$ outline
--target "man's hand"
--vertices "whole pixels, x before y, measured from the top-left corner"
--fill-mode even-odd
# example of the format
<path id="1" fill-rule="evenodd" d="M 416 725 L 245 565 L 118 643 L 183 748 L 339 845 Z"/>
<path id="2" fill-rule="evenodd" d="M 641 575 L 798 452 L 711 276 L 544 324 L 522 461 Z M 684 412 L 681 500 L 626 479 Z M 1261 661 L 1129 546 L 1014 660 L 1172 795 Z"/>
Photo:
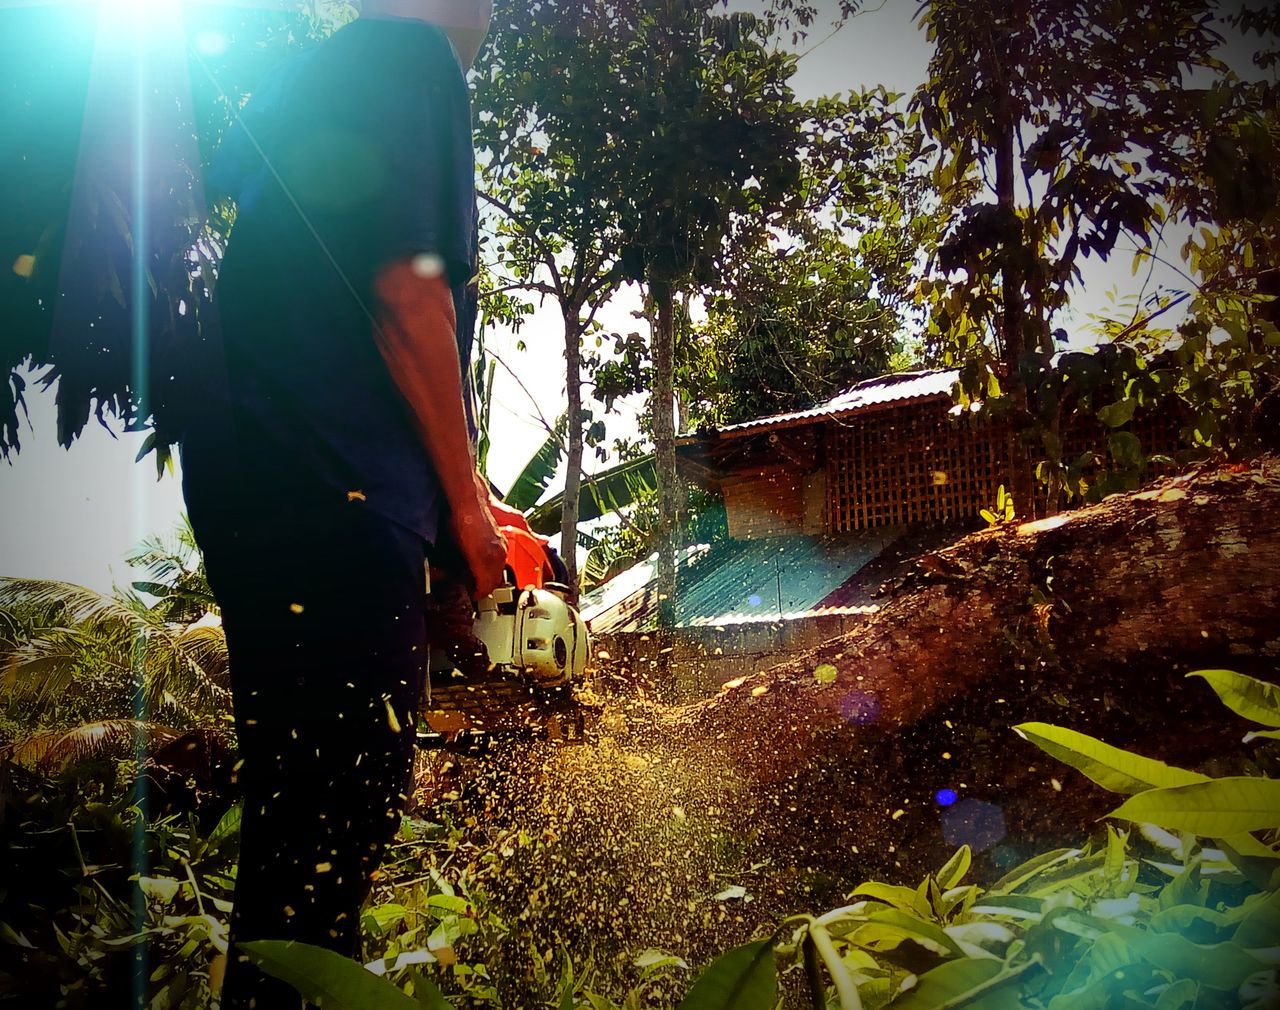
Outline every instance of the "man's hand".
<path id="1" fill-rule="evenodd" d="M 505 542 L 485 502 L 477 496 L 471 501 L 452 506 L 450 523 L 455 545 L 467 567 L 476 599 L 486 596 L 503 583 L 507 552 Z"/>

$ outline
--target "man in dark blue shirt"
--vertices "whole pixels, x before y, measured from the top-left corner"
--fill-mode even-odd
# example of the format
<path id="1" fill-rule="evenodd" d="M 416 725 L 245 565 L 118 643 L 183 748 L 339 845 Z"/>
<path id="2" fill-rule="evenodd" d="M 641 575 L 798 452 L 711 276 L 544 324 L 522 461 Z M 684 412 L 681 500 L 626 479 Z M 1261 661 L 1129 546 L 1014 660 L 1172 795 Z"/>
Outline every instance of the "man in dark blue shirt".
<path id="1" fill-rule="evenodd" d="M 297 994 L 252 968 L 234 944 L 253 939 L 297 939 L 356 954 L 359 909 L 410 787 L 414 720 L 427 656 L 425 553 L 446 548 L 477 596 L 500 582 L 505 554 L 472 454 L 464 380 L 475 318 L 475 203 L 468 95 L 463 75 L 483 39 L 489 11 L 487 0 L 366 0 L 362 17 L 281 68 L 249 102 L 226 140 L 211 182 L 236 201 L 236 220 L 216 284 L 221 339 L 209 341 L 200 364 L 200 395 L 183 439 L 184 492 L 227 633 L 245 811 L 223 1008 L 299 1006 Z"/>

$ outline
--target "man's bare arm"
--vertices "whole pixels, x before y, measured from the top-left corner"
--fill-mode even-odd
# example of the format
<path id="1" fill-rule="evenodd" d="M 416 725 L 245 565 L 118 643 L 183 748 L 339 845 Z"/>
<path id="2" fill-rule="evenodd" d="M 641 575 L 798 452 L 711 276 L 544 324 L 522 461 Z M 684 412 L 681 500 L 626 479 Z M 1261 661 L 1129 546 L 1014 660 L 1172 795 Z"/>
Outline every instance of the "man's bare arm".
<path id="1" fill-rule="evenodd" d="M 488 508 L 487 492 L 482 496 L 472 455 L 462 395 L 461 372 L 455 333 L 455 315 L 451 291 L 442 273 L 423 268 L 423 259 L 402 259 L 382 268 L 374 286 L 379 304 L 375 341 L 397 386 L 408 403 L 450 509 L 451 532 L 468 565 L 477 595 L 484 596 L 501 583 L 506 551 Z"/>

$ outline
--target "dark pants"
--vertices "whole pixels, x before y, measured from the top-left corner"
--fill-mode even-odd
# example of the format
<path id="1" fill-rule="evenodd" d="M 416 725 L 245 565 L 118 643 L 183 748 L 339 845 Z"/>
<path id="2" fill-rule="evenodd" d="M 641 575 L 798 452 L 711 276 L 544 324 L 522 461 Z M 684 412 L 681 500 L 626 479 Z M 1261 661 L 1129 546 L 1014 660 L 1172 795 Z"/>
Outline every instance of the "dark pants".
<path id="1" fill-rule="evenodd" d="M 426 662 L 424 547 L 422 539 L 352 502 L 349 507 L 314 511 L 287 521 L 266 521 L 258 514 L 192 509 L 192 518 L 227 635 L 240 760 L 238 775 L 244 797 L 241 849 L 231 922 L 231 949 L 222 998 L 222 1010 L 296 1010 L 301 1000 L 289 986 L 263 975 L 242 957 L 235 944 L 256 939 L 291 939 L 322 945 L 351 956 L 358 953 L 360 909 L 410 788 L 415 716 Z"/>

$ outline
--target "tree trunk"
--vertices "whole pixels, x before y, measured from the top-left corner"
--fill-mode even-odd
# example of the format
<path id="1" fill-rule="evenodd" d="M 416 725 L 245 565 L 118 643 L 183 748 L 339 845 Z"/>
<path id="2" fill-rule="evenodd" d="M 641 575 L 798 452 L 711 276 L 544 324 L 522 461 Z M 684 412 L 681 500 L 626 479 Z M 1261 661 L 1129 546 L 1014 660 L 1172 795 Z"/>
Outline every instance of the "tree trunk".
<path id="1" fill-rule="evenodd" d="M 1192 670 L 1224 667 L 1274 680 L 1280 648 L 1280 459 L 1268 456 L 1257 464 L 1172 480 L 1050 519 L 972 534 L 917 560 L 881 593 L 880 610 L 851 631 L 784 665 L 748 676 L 708 700 L 674 709 L 639 699 L 606 699 L 594 741 L 575 748 L 548 744 L 518 761 L 503 755 L 501 776 L 484 778 L 486 807 L 559 837 L 577 872 L 539 876 L 540 897 L 550 909 L 626 908 L 630 947 L 653 946 L 676 931 L 687 936 L 697 957 L 744 940 L 798 908 L 815 912 L 847 902 L 850 885 L 872 878 L 912 884 L 966 842 L 975 848 L 974 879 L 989 881 L 1039 851 L 1082 844 L 1120 800 L 1013 734 L 1011 727 L 1030 720 L 1062 725 L 1169 763 L 1222 775 L 1247 773 L 1250 747 L 1240 744 L 1248 725 L 1223 707 Z M 742 883 L 755 899 L 701 925 L 684 910 L 707 900 L 709 879 Z M 636 900 L 657 882 L 669 890 L 646 906 Z M 623 659 L 614 642 L 613 673 Z"/>
<path id="2" fill-rule="evenodd" d="M 1151 488 L 1048 519 L 971 534 L 943 550 L 923 556 L 861 627 L 783 665 L 749 677 L 712 699 L 666 712 L 655 729 L 665 745 L 711 767 L 732 767 L 737 786 L 760 804 L 789 806 L 785 831 L 813 824 L 831 836 L 823 845 L 894 846 L 914 845 L 928 863 L 947 847 L 937 833 L 934 791 L 949 788 L 1000 806 L 1011 839 L 1061 838 L 1064 826 L 1083 835 L 1115 801 L 1017 739 L 1008 727 L 1032 719 L 1070 726 L 1173 763 L 1191 766 L 1238 752 L 1246 725 L 1220 705 L 1202 682 L 1184 677 L 1190 670 L 1224 667 L 1274 680 L 1280 648 L 1280 459 L 1265 456 L 1258 464 L 1163 481 Z M 813 671 L 826 663 L 836 669 L 834 682 L 820 684 Z M 858 814 L 862 800 L 874 806 L 875 817 Z M 1050 787 L 1053 779 L 1072 787 L 1064 793 Z"/>
<path id="3" fill-rule="evenodd" d="M 581 378 L 581 325 L 578 318 L 578 312 L 564 314 L 567 410 L 566 415 L 566 473 L 561 512 L 560 552 L 568 573 L 569 586 L 575 590 L 578 583 L 578 573 L 576 560 L 584 435 Z"/>
<path id="4" fill-rule="evenodd" d="M 1013 429 L 1010 489 L 1018 516 L 1025 518 L 1035 515 L 1034 488 L 1031 455 L 1023 434 L 1032 424 L 1026 387 L 1021 372 L 1026 330 L 1023 271 L 1021 267 L 1022 243 L 1020 234 L 1018 241 L 1012 244 L 1006 239 L 1002 244 L 1001 291 L 1002 306 L 1001 333 L 1005 374 L 1003 381 L 1013 406 Z M 1015 147 L 1017 123 L 1006 103 L 1001 103 L 995 149 L 995 185 L 998 204 L 1012 220 L 1017 220 Z"/>
<path id="5" fill-rule="evenodd" d="M 674 625 L 676 577 L 676 482 L 675 432 L 673 411 L 674 393 L 674 320 L 672 287 L 665 282 L 653 281 L 650 285 L 650 294 L 656 305 L 657 324 L 652 333 L 652 351 L 654 374 L 651 404 L 658 500 L 657 544 L 658 556 L 657 586 L 659 623 L 663 628 Z"/>

